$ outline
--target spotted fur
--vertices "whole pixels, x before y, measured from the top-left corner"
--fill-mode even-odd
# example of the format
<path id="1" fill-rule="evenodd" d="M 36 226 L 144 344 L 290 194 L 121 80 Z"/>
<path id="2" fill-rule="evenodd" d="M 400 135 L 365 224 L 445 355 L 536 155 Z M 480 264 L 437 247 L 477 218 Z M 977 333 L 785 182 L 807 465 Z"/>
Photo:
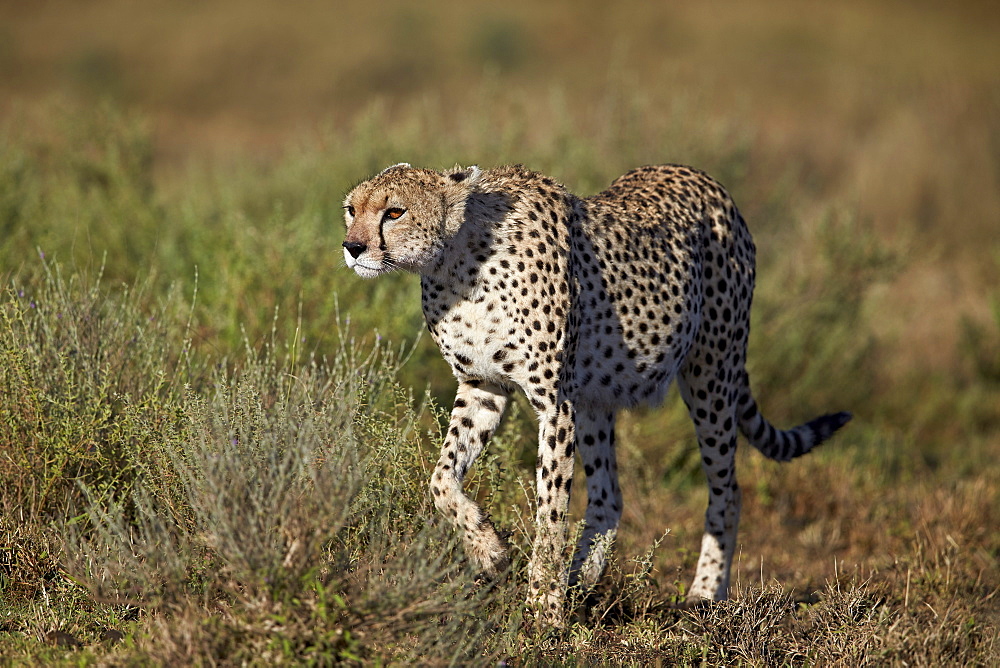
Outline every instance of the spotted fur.
<path id="1" fill-rule="evenodd" d="M 352 189 L 345 201 L 348 228 L 344 244 L 346 263 L 360 275 L 369 278 L 398 268 L 420 273 L 426 325 L 459 382 L 450 425 L 429 489 L 439 510 L 462 529 L 468 553 L 492 576 L 508 564 L 508 548 L 482 509 L 462 492 L 462 480 L 498 425 L 512 391 L 521 389 L 537 413 L 539 426 L 536 533 L 529 568 L 529 604 L 547 623 L 559 623 L 567 583 L 591 587 L 600 577 L 621 516 L 622 497 L 617 478 L 614 426 L 620 408 L 659 403 L 675 378 L 694 423 L 710 492 L 701 552 L 689 598 L 716 600 L 726 598 L 740 510 L 740 493 L 734 469 L 738 430 L 768 458 L 784 461 L 806 453 L 851 419 L 848 413 L 827 415 L 785 432 L 775 428 L 761 415 L 751 394 L 745 365 L 756 251 L 745 222 L 723 187 L 704 173 L 684 166 L 649 166 L 627 173 L 596 197 L 578 198 L 552 179 L 519 166 L 460 169 L 442 173 L 401 164 Z M 563 568 L 567 510 L 577 452 L 588 480 L 585 528 L 570 569 Z"/>

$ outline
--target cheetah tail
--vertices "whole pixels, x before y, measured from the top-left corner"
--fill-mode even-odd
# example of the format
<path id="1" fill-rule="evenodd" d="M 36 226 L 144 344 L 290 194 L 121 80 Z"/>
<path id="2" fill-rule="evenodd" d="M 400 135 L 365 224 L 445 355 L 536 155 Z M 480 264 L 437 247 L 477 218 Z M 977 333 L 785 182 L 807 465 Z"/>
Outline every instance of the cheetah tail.
<path id="1" fill-rule="evenodd" d="M 739 428 L 753 446 L 770 459 L 783 462 L 801 456 L 825 441 L 853 417 L 850 412 L 840 412 L 821 416 L 788 430 L 779 430 L 769 423 L 759 410 L 748 390 L 740 399 L 739 409 Z"/>

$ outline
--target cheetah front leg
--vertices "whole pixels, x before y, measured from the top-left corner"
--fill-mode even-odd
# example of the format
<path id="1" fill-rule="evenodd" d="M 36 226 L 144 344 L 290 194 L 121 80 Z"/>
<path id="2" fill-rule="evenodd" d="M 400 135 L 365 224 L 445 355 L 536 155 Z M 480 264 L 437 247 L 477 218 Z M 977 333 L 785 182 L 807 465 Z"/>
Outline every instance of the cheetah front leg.
<path id="1" fill-rule="evenodd" d="M 482 567 L 485 575 L 493 578 L 505 569 L 508 563 L 508 547 L 497 533 L 487 514 L 462 491 L 462 481 L 498 425 L 510 395 L 500 387 L 476 381 L 468 381 L 460 384 L 456 395 L 449 428 L 430 486 L 436 507 L 452 522 L 462 530 L 467 553 Z"/>
<path id="2" fill-rule="evenodd" d="M 537 494 L 536 533 L 529 568 L 529 581 L 528 606 L 544 625 L 562 626 L 562 609 L 568 582 L 568 572 L 565 566 L 566 524 L 574 466 L 575 432 L 575 410 L 572 402 L 560 394 L 554 407 L 546 411 L 539 411 L 539 447 L 536 465 L 536 488 Z"/>

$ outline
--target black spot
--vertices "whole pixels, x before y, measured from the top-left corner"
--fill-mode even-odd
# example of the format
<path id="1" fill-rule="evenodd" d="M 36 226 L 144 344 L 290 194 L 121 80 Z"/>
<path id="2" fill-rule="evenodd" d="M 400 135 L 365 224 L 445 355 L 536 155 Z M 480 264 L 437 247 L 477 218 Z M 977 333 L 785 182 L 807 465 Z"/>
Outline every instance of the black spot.
<path id="1" fill-rule="evenodd" d="M 488 397 L 486 398 L 482 398 L 478 401 L 483 408 L 492 412 L 499 412 L 499 407 L 493 398 Z"/>

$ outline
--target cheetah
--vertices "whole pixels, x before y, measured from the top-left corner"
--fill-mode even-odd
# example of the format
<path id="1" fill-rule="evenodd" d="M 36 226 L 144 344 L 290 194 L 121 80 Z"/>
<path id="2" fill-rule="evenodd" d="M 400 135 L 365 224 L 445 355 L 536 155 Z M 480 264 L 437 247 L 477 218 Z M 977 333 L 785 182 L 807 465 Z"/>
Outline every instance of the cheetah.
<path id="1" fill-rule="evenodd" d="M 463 532 L 466 551 L 490 577 L 508 567 L 508 546 L 482 508 L 462 492 L 464 477 L 493 434 L 515 388 L 523 391 L 538 417 L 536 533 L 528 566 L 528 606 L 544 625 L 560 625 L 567 586 L 592 587 L 600 578 L 623 511 L 616 464 L 615 421 L 619 409 L 659 404 L 675 378 L 694 425 L 710 492 L 701 549 L 688 602 L 726 598 L 742 499 L 734 468 L 738 430 L 766 457 L 784 462 L 809 452 L 852 418 L 846 411 L 823 416 L 789 430 L 777 430 L 761 414 L 751 392 L 745 365 L 755 267 L 755 247 L 745 222 L 723 186 L 703 172 L 681 165 L 646 166 L 629 172 L 594 197 L 579 198 L 551 178 L 517 165 L 485 170 L 474 167 L 439 172 L 400 163 L 351 189 L 344 202 L 347 229 L 343 246 L 346 265 L 362 277 L 374 277 L 399 269 L 419 274 L 426 325 L 459 382 L 450 423 L 429 487 L 436 507 Z M 569 569 L 563 559 L 575 455 L 579 455 L 586 477 L 587 499 L 584 528 Z"/>

